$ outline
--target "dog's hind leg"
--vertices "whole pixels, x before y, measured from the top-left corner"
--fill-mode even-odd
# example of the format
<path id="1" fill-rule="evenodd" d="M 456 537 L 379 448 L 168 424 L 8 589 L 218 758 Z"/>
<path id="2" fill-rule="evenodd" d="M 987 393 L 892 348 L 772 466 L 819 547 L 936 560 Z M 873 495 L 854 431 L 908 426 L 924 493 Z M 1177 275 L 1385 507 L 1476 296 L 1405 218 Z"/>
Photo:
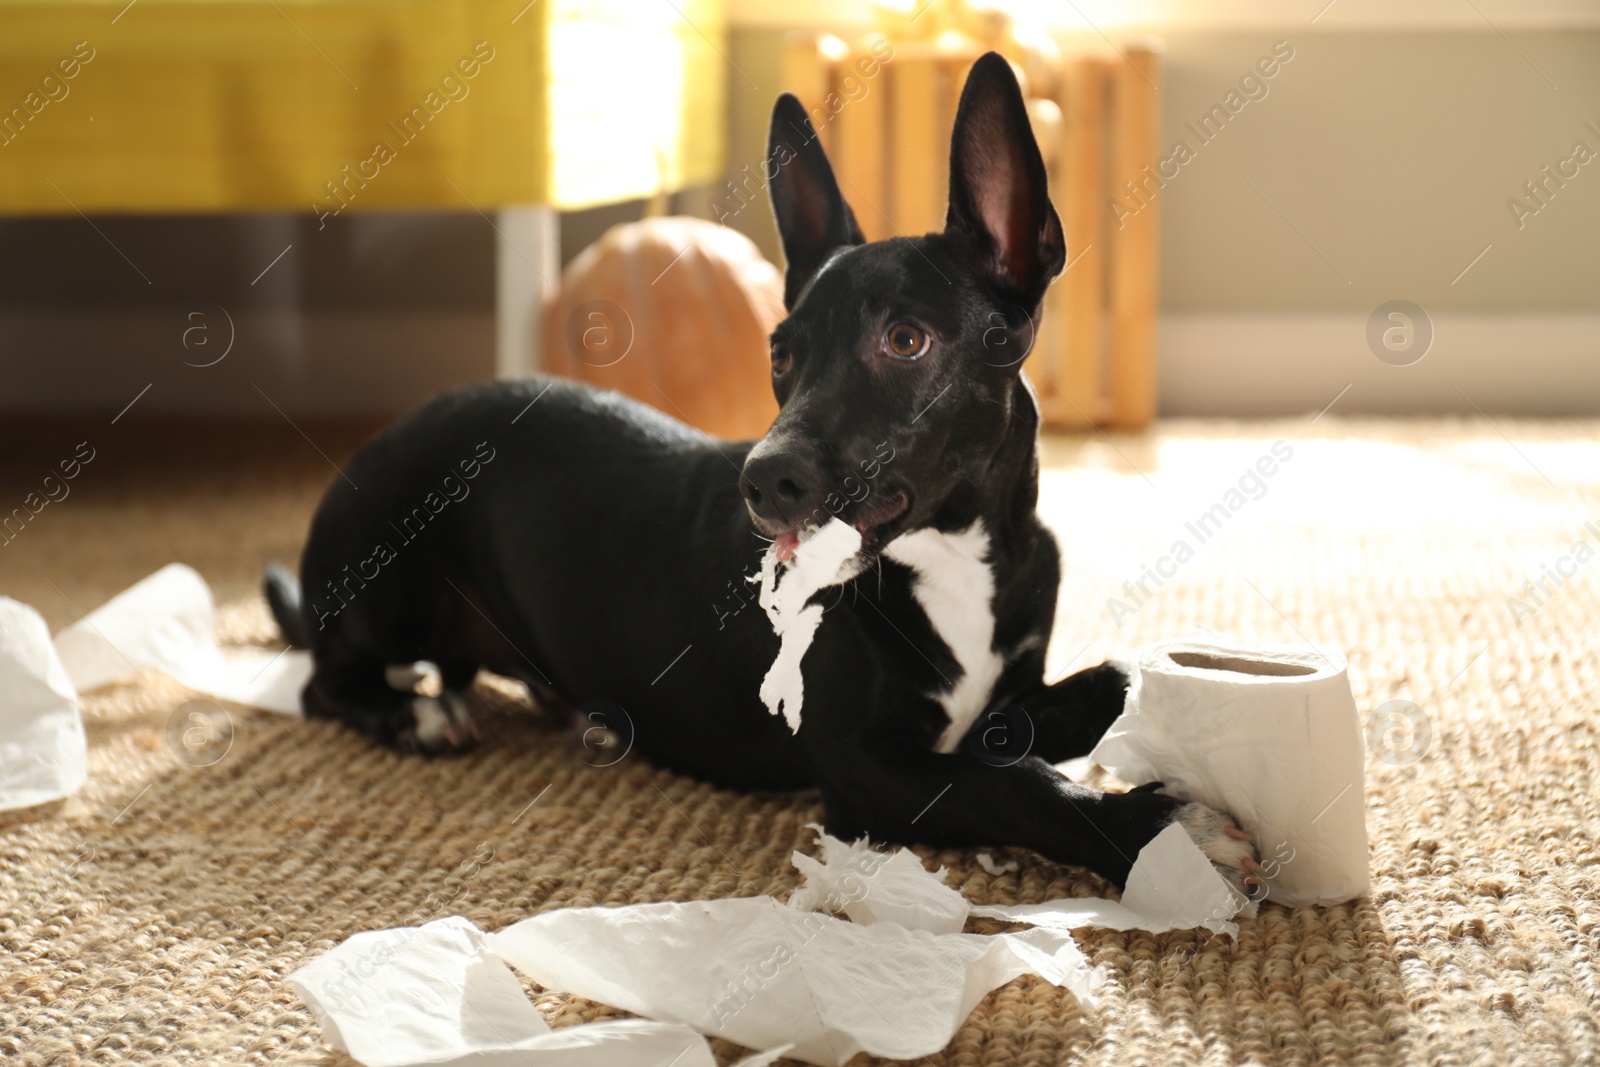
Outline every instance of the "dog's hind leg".
<path id="1" fill-rule="evenodd" d="M 302 695 L 308 717 L 336 719 L 395 749 L 441 754 L 470 747 L 476 737 L 458 693 L 429 696 L 392 688 L 388 676 L 390 666 L 380 657 L 357 652 L 317 652 L 314 672 Z"/>

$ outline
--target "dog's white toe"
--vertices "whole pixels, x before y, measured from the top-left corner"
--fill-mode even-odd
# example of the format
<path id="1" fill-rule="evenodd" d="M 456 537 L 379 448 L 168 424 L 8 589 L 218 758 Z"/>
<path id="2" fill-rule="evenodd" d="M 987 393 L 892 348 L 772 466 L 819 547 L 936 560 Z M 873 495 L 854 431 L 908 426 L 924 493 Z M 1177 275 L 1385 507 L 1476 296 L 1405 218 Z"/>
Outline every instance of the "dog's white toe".
<path id="1" fill-rule="evenodd" d="M 1224 812 L 1200 803 L 1192 802 L 1179 807 L 1173 820 L 1181 824 L 1194 842 L 1230 883 L 1243 894 L 1253 899 L 1259 899 L 1262 894 L 1259 878 L 1258 854 L 1254 843 L 1242 833 L 1236 821 Z"/>
<path id="2" fill-rule="evenodd" d="M 420 670 L 416 664 L 390 664 L 385 669 L 385 681 L 390 688 L 400 692 L 414 692 L 417 686 L 425 676 L 424 672 Z"/>
<path id="3" fill-rule="evenodd" d="M 478 739 L 479 732 L 470 715 L 466 700 L 458 693 L 445 691 L 440 697 L 461 744 L 466 744 Z"/>
<path id="4" fill-rule="evenodd" d="M 413 722 L 408 732 L 415 747 L 425 752 L 440 753 L 465 749 L 471 746 L 477 737 L 477 731 L 470 718 L 464 701 L 458 694 L 446 693 L 439 697 L 417 696 L 409 703 Z"/>
<path id="5" fill-rule="evenodd" d="M 418 741 L 426 747 L 436 747 L 447 742 L 453 730 L 451 718 L 442 700 L 433 697 L 419 696 L 410 701 L 414 724 L 414 730 Z"/>

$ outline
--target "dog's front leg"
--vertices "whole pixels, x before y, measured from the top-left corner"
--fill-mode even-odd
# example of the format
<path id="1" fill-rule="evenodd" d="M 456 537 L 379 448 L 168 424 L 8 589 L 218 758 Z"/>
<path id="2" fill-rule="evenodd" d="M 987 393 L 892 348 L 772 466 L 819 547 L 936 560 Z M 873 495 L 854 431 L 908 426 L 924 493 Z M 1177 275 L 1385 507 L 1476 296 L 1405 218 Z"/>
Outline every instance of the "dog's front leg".
<path id="1" fill-rule="evenodd" d="M 1028 718 L 1034 753 L 1051 763 L 1087 756 L 1123 710 L 1131 678 L 1130 668 L 1122 662 L 1108 661 L 1064 678 L 1017 702 Z"/>
<path id="2" fill-rule="evenodd" d="M 1012 764 L 996 764 L 965 750 L 947 754 L 910 749 L 902 739 L 885 739 L 849 756 L 837 753 L 819 770 L 829 831 L 848 840 L 865 835 L 878 842 L 919 843 L 953 847 L 1018 846 L 1029 848 L 1061 864 L 1088 867 L 1120 885 L 1124 883 L 1141 848 L 1169 823 L 1181 820 L 1216 865 L 1238 885 L 1250 874 L 1244 861 L 1254 861 L 1254 851 L 1226 815 L 1145 789 L 1121 794 L 1099 792 L 1071 782 L 1038 756 L 1027 756 Z"/>
<path id="3" fill-rule="evenodd" d="M 1113 660 L 1078 672 L 1052 684 L 1044 684 L 1042 655 L 1034 663 L 1016 663 L 1013 673 L 1014 682 L 1001 690 L 1017 695 L 998 697 L 970 727 L 962 746 L 989 763 L 1014 763 L 1028 755 L 1035 755 L 1053 764 L 1088 755 L 1122 711 L 1131 679 L 1129 667 Z"/>

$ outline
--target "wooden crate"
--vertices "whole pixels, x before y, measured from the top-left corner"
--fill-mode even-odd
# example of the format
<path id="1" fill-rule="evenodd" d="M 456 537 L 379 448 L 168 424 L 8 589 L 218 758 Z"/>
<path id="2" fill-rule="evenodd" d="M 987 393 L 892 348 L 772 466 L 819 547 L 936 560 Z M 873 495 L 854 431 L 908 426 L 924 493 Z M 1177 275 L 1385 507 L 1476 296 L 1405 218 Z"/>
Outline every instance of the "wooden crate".
<path id="1" fill-rule="evenodd" d="M 1130 43 L 1113 54 L 1064 57 L 1023 87 L 1050 178 L 1051 196 L 1064 225 L 1069 266 L 1046 294 L 1034 348 L 1027 365 L 1047 425 L 1060 428 L 1113 427 L 1132 430 L 1148 425 L 1155 415 L 1159 196 L 1148 195 L 1157 164 L 1159 43 Z M 941 230 L 948 190 L 947 157 L 955 109 L 968 69 L 984 49 L 967 42 L 924 40 L 894 42 L 886 60 L 882 35 L 849 44 L 831 35 L 795 34 L 785 47 L 785 88 L 795 93 L 811 112 L 845 195 L 869 240 Z M 860 63 L 868 57 L 879 57 L 876 73 L 863 77 Z"/>

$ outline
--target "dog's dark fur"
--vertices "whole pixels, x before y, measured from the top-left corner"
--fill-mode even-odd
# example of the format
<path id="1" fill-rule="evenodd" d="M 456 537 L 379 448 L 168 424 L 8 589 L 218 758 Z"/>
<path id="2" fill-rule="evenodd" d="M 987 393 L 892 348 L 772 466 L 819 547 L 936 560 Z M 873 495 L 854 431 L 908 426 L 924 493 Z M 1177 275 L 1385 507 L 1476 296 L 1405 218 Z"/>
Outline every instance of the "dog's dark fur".
<path id="1" fill-rule="evenodd" d="M 1050 764 L 1086 754 L 1121 710 L 1128 675 L 1109 662 L 1048 685 L 1042 678 L 1058 588 L 1058 547 L 1036 514 L 1038 408 L 1020 369 L 1046 287 L 1064 264 L 1064 240 L 1017 84 L 1006 62 L 991 53 L 973 67 L 954 125 L 946 231 L 866 244 L 800 104 L 786 95 L 774 109 L 768 173 L 785 256 L 788 317 L 773 334 L 774 386 L 782 411 L 761 442 L 723 443 L 618 395 L 552 379 L 478 383 L 432 401 L 363 447 L 326 495 L 312 523 L 298 587 L 284 571 L 268 573 L 267 592 L 286 635 L 313 650 L 316 671 L 303 696 L 308 715 L 339 719 L 390 745 L 436 751 L 466 746 L 475 736 L 459 695 L 480 668 L 525 680 L 537 698 L 580 708 L 600 700 L 625 710 L 635 750 L 662 766 L 736 789 L 821 788 L 829 830 L 840 836 L 958 846 L 1021 846 L 1122 882 L 1140 848 L 1168 823 L 1181 819 L 1218 866 L 1239 879 L 1253 852 L 1225 815 L 1153 791 L 1105 794 L 1069 782 Z M 803 722 L 796 736 L 757 697 L 779 644 L 747 581 L 772 541 L 836 515 L 864 530 L 867 567 L 858 578 L 818 595 L 828 608 L 804 661 Z M 993 595 L 946 607 L 942 630 L 913 566 L 895 560 L 894 538 L 916 531 L 926 559 L 967 546 L 966 570 L 992 578 Z M 432 699 L 386 684 L 386 668 L 424 659 L 439 665 L 445 694 Z M 987 648 L 962 648 L 950 621 L 980 618 L 986 606 L 995 621 Z M 994 669 L 993 687 L 954 694 L 980 659 Z M 941 742 L 961 698 L 974 728 Z M 926 336 L 926 351 L 907 358 L 886 335 L 905 323 L 898 348 Z"/>

